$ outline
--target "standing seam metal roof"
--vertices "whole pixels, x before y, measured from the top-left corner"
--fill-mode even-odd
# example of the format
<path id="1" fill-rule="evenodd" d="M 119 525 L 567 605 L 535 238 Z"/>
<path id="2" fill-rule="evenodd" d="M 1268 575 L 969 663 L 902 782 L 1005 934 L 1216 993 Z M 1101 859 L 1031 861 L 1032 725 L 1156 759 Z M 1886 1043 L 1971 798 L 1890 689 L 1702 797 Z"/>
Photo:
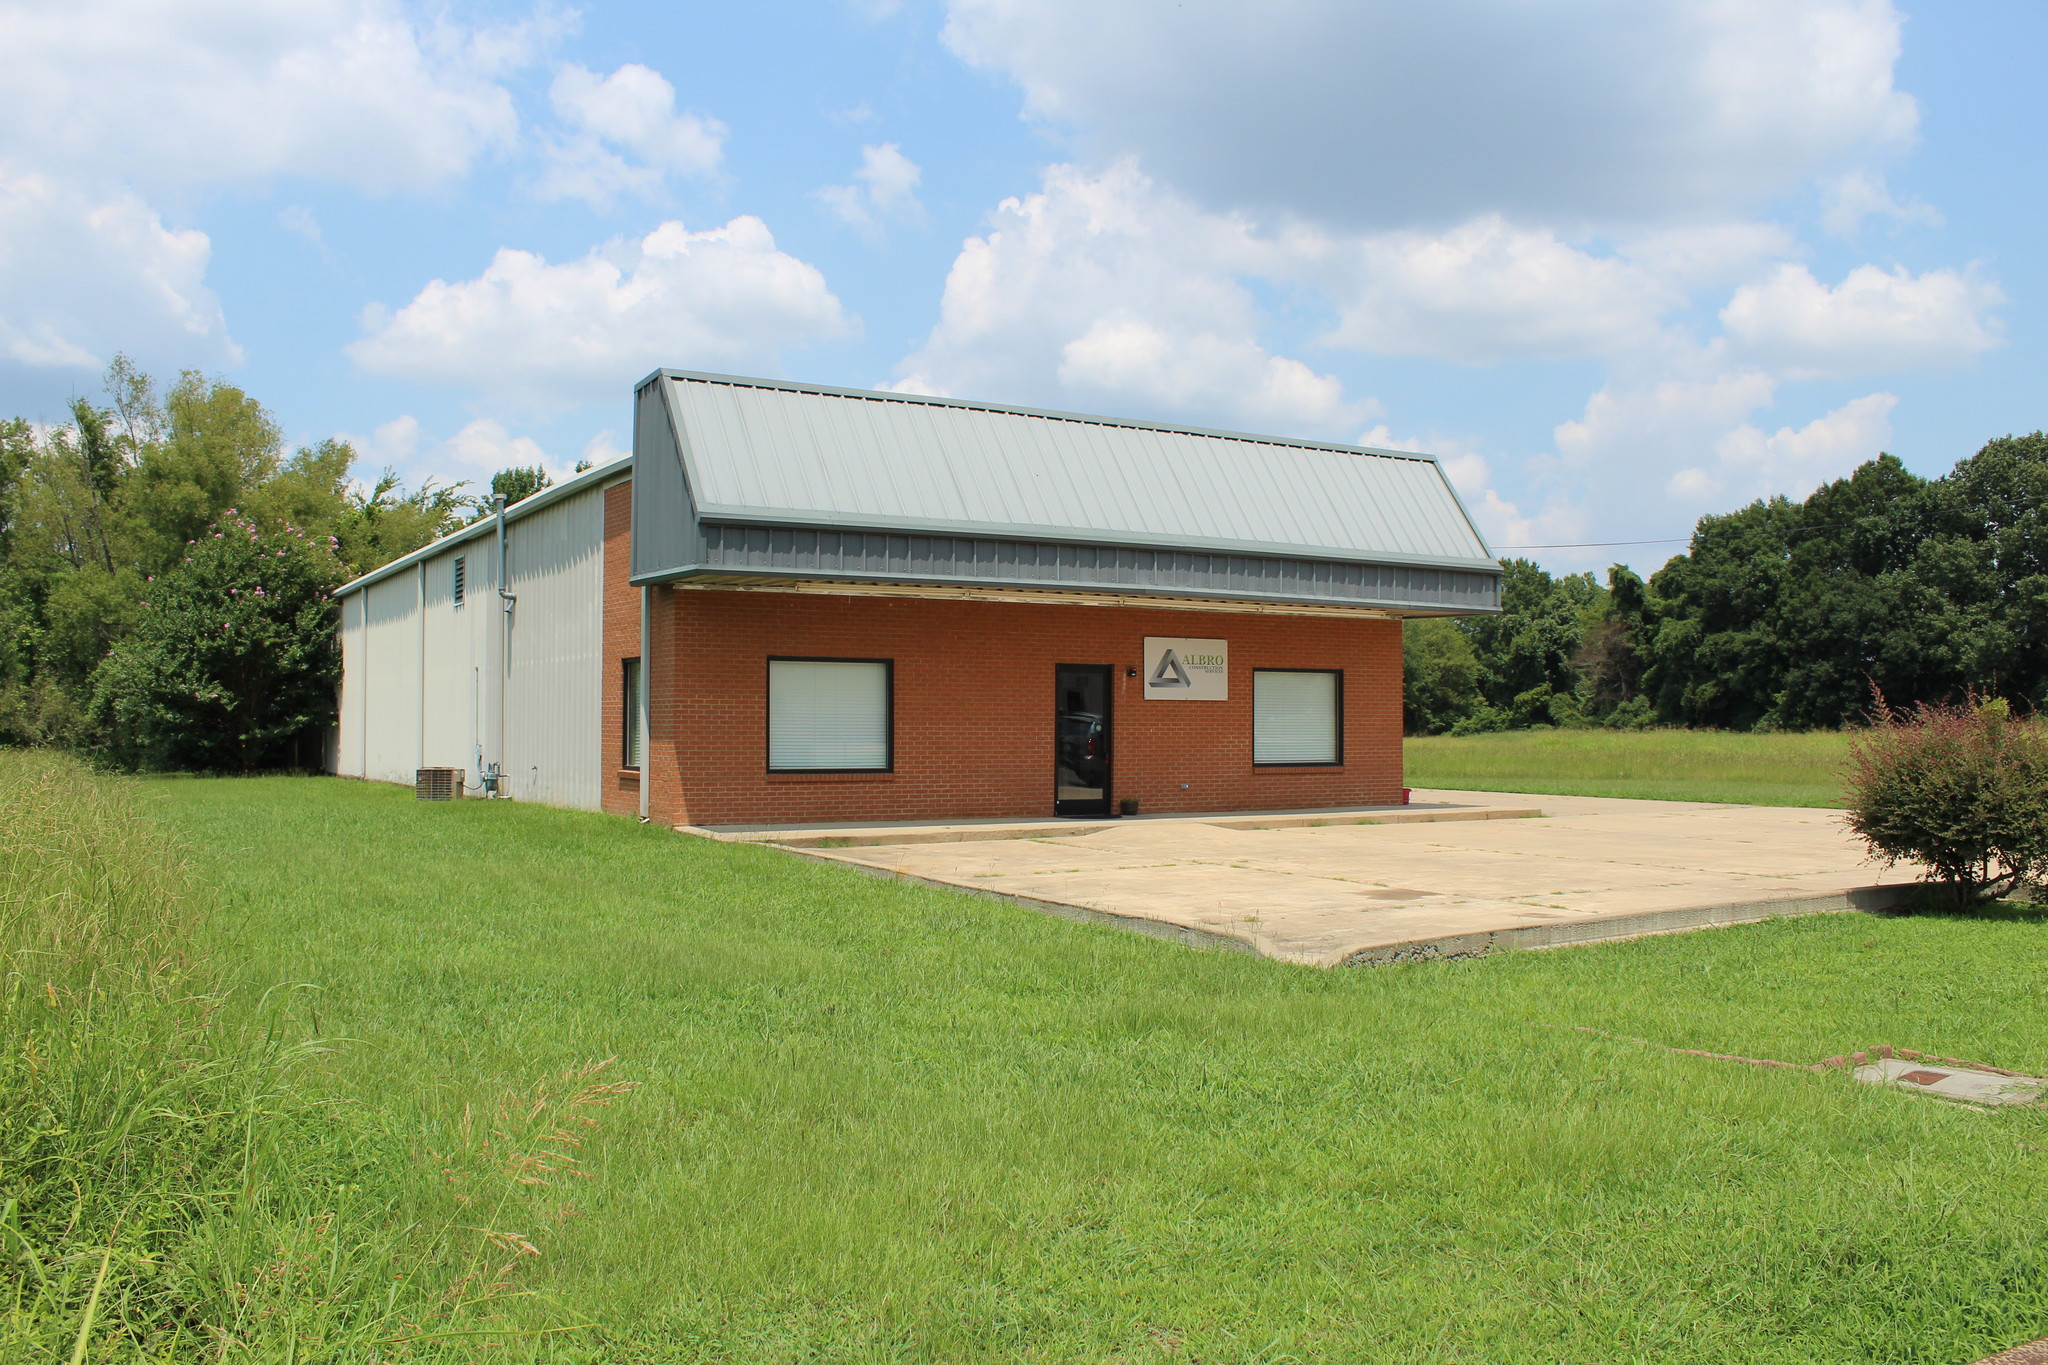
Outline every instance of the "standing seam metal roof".
<path id="1" fill-rule="evenodd" d="M 1142 423 L 943 399 L 664 370 L 653 377 L 666 385 L 698 514 L 701 520 L 996 535 L 1493 569 L 1492 556 L 1436 460 L 1426 455 Z"/>

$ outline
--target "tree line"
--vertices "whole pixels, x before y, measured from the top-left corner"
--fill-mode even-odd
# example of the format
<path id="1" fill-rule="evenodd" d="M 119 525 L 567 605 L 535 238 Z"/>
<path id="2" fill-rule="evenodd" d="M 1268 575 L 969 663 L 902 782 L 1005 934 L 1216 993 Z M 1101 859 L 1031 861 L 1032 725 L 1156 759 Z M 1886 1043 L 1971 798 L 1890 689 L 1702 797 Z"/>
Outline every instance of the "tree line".
<path id="1" fill-rule="evenodd" d="M 1631 727 L 1670 725 L 1748 730 L 1833 728 L 1864 721 L 1878 696 L 1894 707 L 1996 697 L 2030 713 L 2048 705 L 2048 435 L 1997 438 L 1938 478 L 1921 478 L 1883 454 L 1798 502 L 1779 497 L 1699 520 L 1688 547 L 1646 580 L 1620 564 L 1609 568 L 1604 586 L 1590 572 L 1554 576 L 1525 558 L 1503 560 L 1502 613 L 1495 617 L 1409 621 L 1404 637 L 1405 720 L 1410 734 L 1474 733 L 1538 725 Z"/>
<path id="2" fill-rule="evenodd" d="M 311 670 L 331 712 L 332 588 L 456 529 L 489 507 L 463 483 L 426 482 L 408 490 L 391 469 L 366 484 L 355 479 L 356 451 L 334 438 L 291 450 L 274 416 L 236 385 L 189 370 L 164 390 L 123 356 L 105 375 L 104 402 L 74 398 L 64 425 L 42 425 L 20 418 L 0 422 L 0 744 L 35 744 L 232 768 L 290 763 L 304 704 L 284 674 Z M 150 716 L 164 714 L 172 698 L 213 707 L 212 733 L 195 749 L 138 749 Z M 492 487 L 514 501 L 548 484 L 544 470 L 526 467 L 500 472 Z M 196 632 L 220 637 L 202 651 L 186 638 Z"/>

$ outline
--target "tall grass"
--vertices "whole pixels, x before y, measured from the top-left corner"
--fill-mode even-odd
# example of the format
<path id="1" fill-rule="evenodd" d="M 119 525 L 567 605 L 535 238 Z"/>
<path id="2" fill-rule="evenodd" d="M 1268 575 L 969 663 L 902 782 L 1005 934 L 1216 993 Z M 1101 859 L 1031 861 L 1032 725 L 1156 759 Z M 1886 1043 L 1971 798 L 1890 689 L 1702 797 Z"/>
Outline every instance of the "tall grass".
<path id="1" fill-rule="evenodd" d="M 1532 730 L 1473 736 L 1410 738 L 1403 743 L 1408 784 L 1414 787 L 1788 806 L 1839 807 L 1843 804 L 1842 776 L 1848 760 L 1849 736 L 1842 732 L 1759 734 L 1667 729 L 1643 731 Z"/>
<path id="2" fill-rule="evenodd" d="M 322 1103 L 307 1074 L 326 1050 L 300 992 L 279 988 L 230 999 L 215 968 L 193 945 L 206 895 L 195 888 L 177 842 L 138 807 L 132 782 L 100 777 L 53 755 L 0 750 L 0 1297 L 0 1360 L 362 1359 L 417 1355 L 468 1306 L 506 1291 L 501 1274 L 480 1292 L 462 1280 L 488 1247 L 458 1230 L 437 1236 L 400 1218 L 426 1177 L 378 1110 Z M 453 1292 L 434 1297 L 435 1281 L 449 1281 Z"/>

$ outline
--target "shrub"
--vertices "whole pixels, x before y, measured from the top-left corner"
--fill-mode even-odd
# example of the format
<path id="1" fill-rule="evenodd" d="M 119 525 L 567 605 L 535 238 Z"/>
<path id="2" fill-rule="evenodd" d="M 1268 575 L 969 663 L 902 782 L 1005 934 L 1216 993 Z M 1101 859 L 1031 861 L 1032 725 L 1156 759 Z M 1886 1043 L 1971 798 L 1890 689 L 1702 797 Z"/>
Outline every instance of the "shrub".
<path id="1" fill-rule="evenodd" d="M 237 771 L 307 765 L 317 758 L 318 732 L 333 721 L 339 668 L 333 589 L 344 575 L 333 541 L 286 525 L 267 529 L 232 512 L 192 543 L 184 560 L 148 585 L 137 627 L 104 661 L 95 676 L 93 712 L 117 761 L 138 767 Z"/>
<path id="2" fill-rule="evenodd" d="M 1922 703 L 1910 711 L 1894 710 L 1879 697 L 1871 728 L 1853 741 L 1846 785 L 1849 825 L 1887 866 L 1908 860 L 1923 864 L 1936 879 L 1950 884 L 1965 905 L 2007 894 L 2023 883 L 2038 882 L 2048 870 L 2048 724 L 2013 716 L 2003 699 L 1944 705 Z"/>

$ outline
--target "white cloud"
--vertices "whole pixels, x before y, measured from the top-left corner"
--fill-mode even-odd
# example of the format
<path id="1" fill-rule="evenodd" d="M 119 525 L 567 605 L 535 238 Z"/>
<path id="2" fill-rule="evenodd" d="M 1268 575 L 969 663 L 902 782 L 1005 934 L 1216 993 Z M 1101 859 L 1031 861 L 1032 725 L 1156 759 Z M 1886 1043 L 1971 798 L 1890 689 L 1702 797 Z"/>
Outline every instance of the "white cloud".
<path id="1" fill-rule="evenodd" d="M 863 145 L 861 164 L 854 173 L 855 184 L 828 186 L 816 192 L 840 219 L 872 235 L 878 232 L 879 220 L 891 218 L 914 222 L 922 218 L 922 206 L 915 193 L 921 179 L 921 168 L 901 152 L 899 144 Z"/>
<path id="2" fill-rule="evenodd" d="M 1778 494 L 1801 499 L 1827 480 L 1841 476 L 1880 452 L 1891 437 L 1890 413 L 1898 401 L 1894 395 L 1880 391 L 1854 400 L 1797 429 L 1785 425 L 1771 434 L 1748 422 L 1726 433 L 1715 442 L 1713 463 L 1686 467 L 1672 476 L 1668 487 L 1687 500 L 1709 499 L 1723 506 Z"/>
<path id="3" fill-rule="evenodd" d="M 623 193 L 649 197 L 659 194 L 669 174 L 703 178 L 718 171 L 727 127 L 716 119 L 674 109 L 675 89 L 662 75 L 641 64 L 625 64 L 606 77 L 578 65 L 564 66 L 551 86 L 550 100 L 566 131 L 551 141 L 537 189 L 543 199 L 580 198 L 602 209 Z"/>
<path id="4" fill-rule="evenodd" d="M 1550 233 L 1518 229 L 1490 213 L 1440 235 L 1405 232 L 1364 237 L 1335 247 L 1334 275 L 1342 314 L 1329 342 L 1386 354 L 1424 355 L 1465 363 L 1486 363 L 1519 356 L 1554 358 L 1608 354 L 1652 336 L 1664 315 L 1685 302 L 1684 292 L 1658 273 L 1619 257 L 1593 255 L 1568 245 Z"/>
<path id="5" fill-rule="evenodd" d="M 487 490 L 491 475 L 509 468 L 540 466 L 557 482 L 573 472 L 568 465 L 551 457 L 539 443 L 530 437 L 512 435 L 503 424 L 493 419 L 479 418 L 468 423 L 439 446 L 424 463 L 443 466 L 455 465 L 456 477 L 478 482 Z"/>
<path id="6" fill-rule="evenodd" d="M 1355 429 L 1375 408 L 1368 402 L 1345 400 L 1338 382 L 1291 358 L 1275 355 L 1260 341 L 1261 314 L 1242 278 L 1288 268 L 1288 257 L 1239 218 L 1203 213 L 1157 187 L 1127 161 L 1094 175 L 1063 165 L 1047 169 L 1041 191 L 1001 202 L 985 234 L 966 240 L 948 275 L 939 322 L 923 346 L 900 365 L 898 388 L 1068 406 L 1087 406 L 1306 435 L 1332 435 Z"/>
<path id="7" fill-rule="evenodd" d="M 1211 407 L 1218 393 L 1231 394 L 1231 409 L 1239 419 L 1260 427 L 1326 430 L 1349 426 L 1380 411 L 1375 401 L 1347 402 L 1340 380 L 1316 373 L 1299 360 L 1270 354 L 1250 340 L 1200 333 L 1169 332 L 1133 316 L 1100 317 L 1087 332 L 1062 346 L 1056 375 L 1070 393 L 1116 401 L 1137 400 L 1154 411 L 1189 412 Z"/>
<path id="8" fill-rule="evenodd" d="M 1550 478 L 1608 525 L 1625 524 L 1651 534 L 1684 530 L 1697 515 L 1776 495 L 1798 498 L 1881 452 L 1891 436 L 1889 415 L 1898 400 L 1890 393 L 1874 393 L 1854 400 L 1800 426 L 1767 431 L 1753 419 L 1777 398 L 1778 380 L 1759 370 L 1734 370 L 1695 377 L 1671 378 L 1631 386 L 1611 383 L 1591 397 L 1581 418 L 1559 424 L 1554 433 L 1561 462 Z"/>
<path id="9" fill-rule="evenodd" d="M 130 192 L 90 196 L 49 176 L 0 166 L 0 368 L 90 371 L 102 368 L 117 350 L 125 350 L 146 366 L 234 364 L 242 355 L 229 336 L 219 303 L 204 281 L 212 243 L 203 231 L 167 229 L 156 212 Z"/>
<path id="10" fill-rule="evenodd" d="M 1888 0 L 1588 0 L 1566 7 L 1487 0 L 1297 0 L 1265 5 L 1105 5 L 1096 0 L 951 0 L 945 41 L 962 59 L 1015 80 L 1031 117 L 1071 131 L 1081 149 L 1102 161 L 1129 154 L 1182 191 L 1211 206 L 1278 208 L 1334 225 L 1437 226 L 1491 211 L 1576 231 L 1587 224 L 1653 223 L 1742 213 L 1813 176 L 1860 164 L 1874 151 L 1910 141 L 1918 119 L 1914 100 L 1892 88 L 1902 21 Z"/>
<path id="11" fill-rule="evenodd" d="M 1999 287 L 1971 271 L 1936 269 L 1915 277 L 1900 266 L 1888 272 L 1870 264 L 1856 267 L 1835 287 L 1823 286 L 1804 266 L 1782 265 L 1762 283 L 1741 286 L 1719 316 L 1731 340 L 1744 351 L 1794 377 L 1856 374 L 1951 365 L 2002 344 L 2001 325 L 1987 314 L 2006 299 Z"/>
<path id="12" fill-rule="evenodd" d="M 508 468 L 541 466 L 556 483 L 574 475 L 573 461 L 552 454 L 532 436 L 518 435 L 495 417 L 477 417 L 441 440 L 425 441 L 421 423 L 410 415 L 403 415 L 377 426 L 369 436 L 343 431 L 336 435 L 356 449 L 361 471 L 395 469 L 415 487 L 430 478 L 445 486 L 468 483 L 472 492 L 488 493 L 491 476 Z M 600 432 L 586 444 L 581 457 L 598 465 L 621 455 L 610 431 Z M 358 478 L 358 491 L 368 492 L 366 483 Z"/>
<path id="13" fill-rule="evenodd" d="M 1891 218 L 1897 226 L 1915 224 L 1932 227 L 1941 227 L 1945 220 L 1937 210 L 1919 199 L 1909 199 L 1904 205 L 1893 199 L 1883 177 L 1863 168 L 1824 180 L 1822 186 L 1822 227 L 1833 235 L 1846 238 L 1856 236 L 1865 219 L 1873 216 Z"/>
<path id="14" fill-rule="evenodd" d="M 616 239 L 578 260 L 553 265 L 536 253 L 502 247 L 479 278 L 451 283 L 435 279 L 394 314 L 375 305 L 364 314 L 365 336 L 347 347 L 352 359 L 366 370 L 488 392 L 515 403 L 537 406 L 589 399 L 619 398 L 646 372 L 663 365 L 776 373 L 782 347 L 853 335 L 859 323 L 844 312 L 816 268 L 779 250 L 765 223 L 742 215 L 719 228 L 692 233 L 681 222 L 665 222 L 641 239 Z"/>
<path id="15" fill-rule="evenodd" d="M 216 0 L 206 5 L 169 5 L 137 0 L 79 0 L 65 5 L 12 5 L 0 10 L 0 51 L 7 52 L 8 98 L 0 107 L 0 151 L 73 176 L 103 176 L 177 187 L 299 174 L 379 192 L 427 187 L 464 174 L 481 153 L 511 143 L 518 124 L 511 95 L 498 79 L 553 39 L 560 23 L 546 12 L 522 24 L 478 29 L 414 21 L 395 0 Z"/>
<path id="16" fill-rule="evenodd" d="M 411 415 L 402 415 L 376 427 L 368 438 L 346 432 L 338 433 L 339 438 L 350 444 L 366 465 L 378 467 L 403 467 L 410 463 L 419 448 L 422 425 Z"/>
<path id="17" fill-rule="evenodd" d="M 303 237 L 316 246 L 324 246 L 323 233 L 313 212 L 303 205 L 290 205 L 279 211 L 278 220 L 280 226 Z"/>

